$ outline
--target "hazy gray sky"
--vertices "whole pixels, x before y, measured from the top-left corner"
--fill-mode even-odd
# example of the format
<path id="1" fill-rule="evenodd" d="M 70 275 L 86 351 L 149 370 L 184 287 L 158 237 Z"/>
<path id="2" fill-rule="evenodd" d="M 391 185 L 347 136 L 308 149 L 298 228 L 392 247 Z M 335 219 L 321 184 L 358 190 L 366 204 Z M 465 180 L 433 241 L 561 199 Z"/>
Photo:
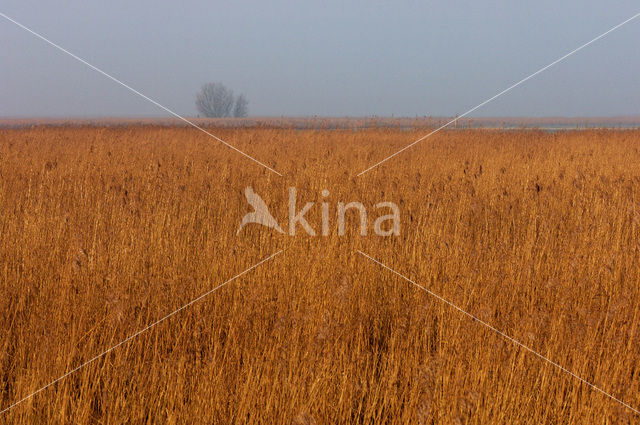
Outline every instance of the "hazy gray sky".
<path id="1" fill-rule="evenodd" d="M 529 74 L 640 11 L 638 0 L 494 1 L 322 1 L 314 2 L 286 1 L 196 1 L 192 2 L 1 0 L 1 11 L 180 114 L 195 115 L 194 96 L 203 83 L 215 80 L 248 97 L 251 115 L 399 116 L 450 115 L 465 111 Z M 168 114 L 0 17 L 0 117 L 46 116 L 164 116 Z M 474 116 L 591 116 L 640 114 L 640 18 L 476 112 Z"/>

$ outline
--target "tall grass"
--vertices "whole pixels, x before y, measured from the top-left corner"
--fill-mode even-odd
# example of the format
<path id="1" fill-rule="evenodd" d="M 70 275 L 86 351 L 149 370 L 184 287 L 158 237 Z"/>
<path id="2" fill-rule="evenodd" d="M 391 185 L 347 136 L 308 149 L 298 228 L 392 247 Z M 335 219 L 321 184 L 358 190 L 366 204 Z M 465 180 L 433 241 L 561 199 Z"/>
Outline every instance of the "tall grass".
<path id="1" fill-rule="evenodd" d="M 340 130 L 219 129 L 219 136 L 284 174 L 280 178 L 205 136 L 188 128 L 136 127 L 44 128 L 0 130 L 0 410 L 280 249 L 284 253 L 0 416 L 0 423 L 272 423 L 279 424 L 388 423 L 449 424 L 524 423 L 633 423 L 640 416 L 510 342 L 357 254 L 360 249 L 634 407 L 640 407 L 640 138 L 638 131 L 512 132 L 467 130 L 440 133 L 360 178 L 356 174 L 421 135 L 412 131 Z M 249 210 L 244 198 L 244 187 L 251 186 L 268 202 L 275 217 L 286 227 L 288 187 L 296 186 L 300 202 L 317 202 L 307 219 L 319 230 L 321 190 L 329 189 L 328 203 L 362 201 L 374 219 L 375 203 L 392 200 L 402 208 L 400 237 L 359 236 L 358 222 L 350 216 L 346 236 L 338 237 L 333 209 L 330 236 L 310 237 L 300 230 L 294 238 L 252 224 L 236 235 L 242 216 Z"/>

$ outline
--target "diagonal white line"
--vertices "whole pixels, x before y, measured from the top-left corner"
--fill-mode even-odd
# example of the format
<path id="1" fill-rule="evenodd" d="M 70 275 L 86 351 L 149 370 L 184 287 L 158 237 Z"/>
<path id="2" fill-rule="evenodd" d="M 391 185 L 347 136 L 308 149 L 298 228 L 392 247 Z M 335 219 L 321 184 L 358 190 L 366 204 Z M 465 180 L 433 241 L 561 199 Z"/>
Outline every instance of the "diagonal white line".
<path id="1" fill-rule="evenodd" d="M 377 167 L 392 158 L 408 149 L 459 120 L 485 105 L 489 103 L 527 81 L 583 49 L 640 16 L 640 12 L 591 40 L 554 61 L 505 89 L 497 94 L 474 107 L 424 136 L 418 139 L 389 156 L 366 169 L 357 175 L 358 177 Z"/>
<path id="2" fill-rule="evenodd" d="M 0 11 L 0 15 L 4 18 L 37 37 L 59 50 L 63 52 L 101 74 L 131 91 L 146 100 L 195 128 L 242 155 L 281 177 L 280 173 L 253 157 L 228 143 L 201 127 L 170 109 L 164 106 L 133 88 L 111 75 L 84 60 L 36 32 L 13 19 Z"/>
<path id="3" fill-rule="evenodd" d="M 85 362 L 42 387 L 30 394 L 17 401 L 0 411 L 0 415 L 8 411 L 18 405 L 62 380 L 109 353 L 110 352 L 133 339 L 171 317 L 214 292 L 276 256 L 280 254 L 282 249 L 250 267 L 221 284 L 206 292 L 158 320 L 139 330 L 125 339 Z"/>
<path id="4" fill-rule="evenodd" d="M 542 355 L 496 328 L 486 322 L 471 314 L 444 298 L 412 280 L 363 252 L 358 250 L 360 254 L 375 263 L 386 269 L 429 294 L 470 318 L 478 322 L 514 344 L 522 348 L 570 375 L 581 382 L 624 406 L 637 414 L 640 414 L 640 410 L 633 407 L 603 390 L 595 385 L 587 381 L 564 367 Z"/>

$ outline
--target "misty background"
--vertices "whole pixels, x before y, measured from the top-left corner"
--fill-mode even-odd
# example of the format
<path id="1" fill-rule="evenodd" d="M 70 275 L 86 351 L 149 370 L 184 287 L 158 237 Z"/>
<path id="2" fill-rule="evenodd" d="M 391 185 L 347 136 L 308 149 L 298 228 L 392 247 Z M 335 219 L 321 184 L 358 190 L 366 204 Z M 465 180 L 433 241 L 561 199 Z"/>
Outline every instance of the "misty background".
<path id="1" fill-rule="evenodd" d="M 451 116 L 465 111 L 640 11 L 637 0 L 604 2 L 587 0 L 520 2 L 498 1 L 419 1 L 295 2 L 194 1 L 190 2 L 114 1 L 104 3 L 2 0 L 0 11 L 180 114 L 196 116 L 195 97 L 203 83 L 219 82 L 248 97 L 250 116 Z M 162 117 L 168 114 L 0 16 L 0 117 Z M 471 115 L 476 116 L 595 116 L 640 115 L 640 17 Z"/>

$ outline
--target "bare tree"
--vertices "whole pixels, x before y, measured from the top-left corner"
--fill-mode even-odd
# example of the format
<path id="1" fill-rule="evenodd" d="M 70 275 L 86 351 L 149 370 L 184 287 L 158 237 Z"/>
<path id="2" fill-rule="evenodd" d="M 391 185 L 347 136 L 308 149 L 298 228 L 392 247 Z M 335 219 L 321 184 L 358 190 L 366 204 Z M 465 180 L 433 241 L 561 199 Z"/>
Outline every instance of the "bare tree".
<path id="1" fill-rule="evenodd" d="M 242 94 L 236 98 L 235 104 L 233 110 L 233 116 L 237 118 L 241 118 L 249 116 L 248 115 L 248 101 L 245 96 Z"/>
<path id="2" fill-rule="evenodd" d="M 230 116 L 234 102 L 233 92 L 220 83 L 208 83 L 203 85 L 200 91 L 197 95 L 196 101 L 196 105 L 199 112 L 206 117 L 226 117 Z"/>

